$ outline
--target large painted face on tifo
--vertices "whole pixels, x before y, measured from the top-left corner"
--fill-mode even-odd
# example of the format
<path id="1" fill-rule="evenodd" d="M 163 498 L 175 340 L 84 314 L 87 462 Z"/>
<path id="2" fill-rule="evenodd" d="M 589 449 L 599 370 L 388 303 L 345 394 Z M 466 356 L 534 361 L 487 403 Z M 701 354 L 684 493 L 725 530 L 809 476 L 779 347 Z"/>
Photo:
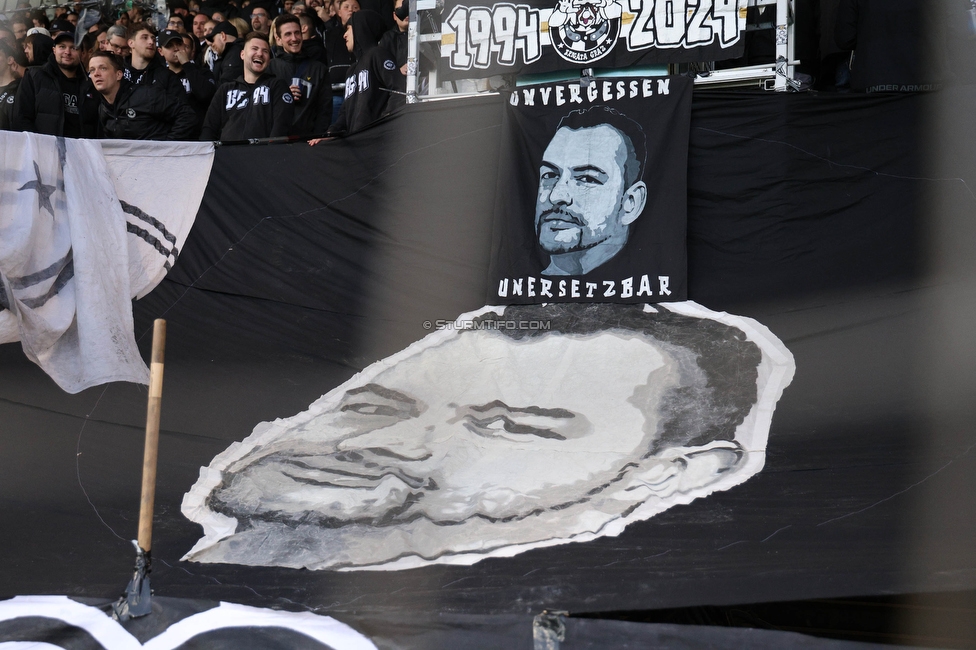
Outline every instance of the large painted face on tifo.
<path id="1" fill-rule="evenodd" d="M 368 520 L 382 526 L 421 515 L 439 523 L 456 523 L 477 514 L 495 518 L 523 517 L 542 508 L 561 507 L 618 478 L 624 467 L 646 454 L 657 432 L 656 406 L 663 392 L 677 381 L 672 359 L 647 336 L 612 333 L 584 336 L 549 334 L 518 341 L 496 331 L 466 331 L 438 346 L 425 349 L 389 368 L 364 385 L 346 390 L 333 409 L 256 454 L 232 465 L 214 498 L 234 513 L 303 521 L 317 519 L 341 526 L 343 522 Z"/>
<path id="2" fill-rule="evenodd" d="M 458 318 L 473 329 L 439 331 L 372 365 L 292 417 L 258 425 L 250 437 L 216 457 L 184 499 L 183 513 L 204 527 L 205 536 L 185 557 L 197 561 L 326 569 L 398 569 L 436 563 L 471 563 L 489 556 L 507 556 L 533 548 L 618 534 L 627 525 L 708 493 L 741 483 L 762 468 L 769 422 L 778 397 L 793 375 L 792 358 L 781 342 L 755 321 L 712 312 L 690 302 L 660 307 L 633 305 L 537 305 L 484 309 Z"/>

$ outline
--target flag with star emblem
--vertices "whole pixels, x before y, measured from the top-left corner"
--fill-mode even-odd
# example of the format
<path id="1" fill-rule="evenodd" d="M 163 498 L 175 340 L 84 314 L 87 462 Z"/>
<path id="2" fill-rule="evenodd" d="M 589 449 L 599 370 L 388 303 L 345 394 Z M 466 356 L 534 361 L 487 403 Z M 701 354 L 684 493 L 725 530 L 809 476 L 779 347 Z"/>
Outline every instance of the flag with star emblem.
<path id="1" fill-rule="evenodd" d="M 0 343 L 20 341 L 27 356 L 44 369 L 61 388 L 70 393 L 112 381 L 148 382 L 148 373 L 133 336 L 131 298 L 149 293 L 171 267 L 190 229 L 205 188 L 213 156 L 211 143 L 103 143 L 24 133 L 0 132 Z M 164 177 L 173 184 L 158 182 Z"/>

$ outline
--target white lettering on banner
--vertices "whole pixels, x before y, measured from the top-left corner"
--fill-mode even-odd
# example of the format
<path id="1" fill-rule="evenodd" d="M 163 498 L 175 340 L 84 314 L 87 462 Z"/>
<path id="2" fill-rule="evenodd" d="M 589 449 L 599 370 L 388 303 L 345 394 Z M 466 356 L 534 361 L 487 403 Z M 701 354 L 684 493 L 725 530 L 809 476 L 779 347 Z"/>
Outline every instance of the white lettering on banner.
<path id="1" fill-rule="evenodd" d="M 669 276 L 658 276 L 659 284 L 659 291 L 660 295 L 671 295 L 671 291 L 669 289 Z"/>
<path id="2" fill-rule="evenodd" d="M 603 103 L 626 98 L 665 96 L 670 94 L 670 79 L 645 79 L 639 80 L 631 80 L 629 84 L 623 81 L 593 81 L 584 93 L 579 83 L 559 84 L 542 87 L 533 87 L 518 89 L 511 94 L 508 102 L 514 106 L 561 106 L 567 103 L 574 104 L 590 104 Z"/>
<path id="3" fill-rule="evenodd" d="M 449 57 L 451 68 L 467 70 L 473 67 L 484 69 L 491 65 L 493 56 L 499 65 L 513 66 L 521 62 L 530 63 L 537 61 L 542 55 L 541 29 L 542 23 L 540 11 L 527 6 L 501 3 L 490 7 L 468 7 L 461 5 L 455 7 L 442 27 L 442 33 L 453 33 L 455 37 L 452 43 L 443 42 L 442 47 L 443 55 Z"/>
<path id="4" fill-rule="evenodd" d="M 635 282 L 634 276 L 617 280 L 603 280 L 599 283 L 595 282 L 582 282 L 577 279 L 552 281 L 547 279 L 528 276 L 521 278 L 506 278 L 499 280 L 497 297 L 504 298 L 511 296 L 574 298 L 589 298 L 587 299 L 617 297 L 624 299 L 655 296 L 663 298 L 672 294 L 670 287 L 670 276 L 657 276 L 659 290 L 656 295 L 652 288 L 652 276 L 645 274 L 639 277 L 639 287 L 637 293 L 634 292 Z M 541 288 L 537 293 L 537 286 Z"/>
<path id="5" fill-rule="evenodd" d="M 541 288 L 540 295 L 544 297 L 553 297 L 553 294 L 551 292 L 552 281 L 545 279 L 541 279 Z"/>
<path id="6" fill-rule="evenodd" d="M 722 47 L 728 47 L 736 43 L 745 27 L 746 0 L 629 0 L 629 7 L 636 15 L 627 37 L 628 50 L 636 51 L 652 47 L 661 48 L 698 47 L 712 44 L 717 40 Z"/>
<path id="7" fill-rule="evenodd" d="M 629 298 L 633 296 L 633 277 L 627 278 L 621 281 L 621 289 L 620 298 Z"/>
<path id="8" fill-rule="evenodd" d="M 533 63 L 541 58 L 544 46 L 552 47 L 560 57 L 573 63 L 584 64 L 599 60 L 612 52 L 618 39 L 624 39 L 628 51 L 635 52 L 652 48 L 664 49 L 701 47 L 717 43 L 725 49 L 738 42 L 745 28 L 747 0 L 550 0 L 553 8 L 535 8 L 529 5 L 500 3 L 489 6 L 456 5 L 442 25 L 442 56 L 447 57 L 451 68 L 456 70 L 485 69 L 495 65 L 507 67 Z"/>

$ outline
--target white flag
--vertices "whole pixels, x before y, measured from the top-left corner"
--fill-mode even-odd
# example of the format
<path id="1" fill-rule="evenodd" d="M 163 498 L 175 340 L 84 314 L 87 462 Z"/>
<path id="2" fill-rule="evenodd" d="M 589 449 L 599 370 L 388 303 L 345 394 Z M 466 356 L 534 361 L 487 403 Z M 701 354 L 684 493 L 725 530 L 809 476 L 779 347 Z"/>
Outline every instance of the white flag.
<path id="1" fill-rule="evenodd" d="M 107 149 L 124 152 L 110 157 L 115 164 L 108 165 L 99 142 L 22 133 L 0 132 L 0 344 L 20 340 L 26 354 L 69 394 L 112 381 L 148 382 L 148 371 L 134 340 L 130 297 L 147 294 L 172 266 L 194 219 L 212 163 L 212 145 L 191 143 L 139 143 L 147 152 L 138 162 L 125 152 L 127 143 L 108 145 Z M 187 193 L 186 174 L 149 176 L 155 153 L 170 151 L 192 149 L 196 164 L 179 163 L 187 173 L 203 173 Z M 180 189 L 169 195 L 176 207 L 162 207 L 157 185 L 169 185 Z M 119 200 L 123 192 L 131 201 Z M 132 170 L 141 170 L 132 181 Z"/>

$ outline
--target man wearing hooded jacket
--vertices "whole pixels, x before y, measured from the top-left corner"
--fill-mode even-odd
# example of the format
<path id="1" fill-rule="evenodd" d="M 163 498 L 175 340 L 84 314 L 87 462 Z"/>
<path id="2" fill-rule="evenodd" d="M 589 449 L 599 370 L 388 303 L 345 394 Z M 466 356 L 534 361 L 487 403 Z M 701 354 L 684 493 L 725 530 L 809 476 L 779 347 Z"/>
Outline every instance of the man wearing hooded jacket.
<path id="1" fill-rule="evenodd" d="M 356 63 L 350 68 L 346 79 L 344 100 L 337 119 L 328 132 L 328 136 L 339 136 L 359 131 L 400 106 L 404 103 L 406 81 L 395 62 L 393 53 L 379 46 L 378 42 L 386 30 L 386 21 L 374 12 L 366 10 L 355 13 L 350 19 L 344 36 L 348 50 L 353 53 Z"/>
<path id="2" fill-rule="evenodd" d="M 283 54 L 270 62 L 268 70 L 275 76 L 290 83 L 290 90 L 294 99 L 294 119 L 289 135 L 304 135 L 323 134 L 328 130 L 332 115 L 332 92 L 328 68 L 323 64 L 308 57 L 303 51 L 303 40 L 300 20 L 297 16 L 286 14 L 279 17 L 275 23 L 276 36 L 283 49 Z"/>
<path id="3" fill-rule="evenodd" d="M 277 78 L 266 71 L 271 58 L 271 52 L 267 37 L 253 31 L 246 37 L 242 54 L 244 74 L 235 81 L 220 85 L 208 110 L 201 134 L 201 140 L 223 140 L 228 141 L 258 138 L 287 136 L 293 122 L 294 98 L 289 87 L 289 81 Z"/>

